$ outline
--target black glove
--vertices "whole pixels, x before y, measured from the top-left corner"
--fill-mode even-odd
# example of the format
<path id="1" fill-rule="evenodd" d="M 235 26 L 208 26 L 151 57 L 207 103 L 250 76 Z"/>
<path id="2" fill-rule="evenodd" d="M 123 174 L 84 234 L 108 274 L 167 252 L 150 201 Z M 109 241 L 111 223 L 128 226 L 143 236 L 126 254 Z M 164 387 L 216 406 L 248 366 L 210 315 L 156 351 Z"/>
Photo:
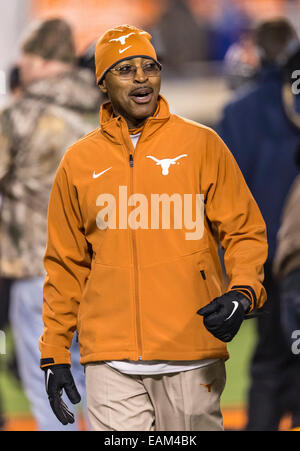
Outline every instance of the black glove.
<path id="1" fill-rule="evenodd" d="M 69 366 L 67 365 L 53 365 L 44 368 L 46 389 L 52 410 L 58 419 L 63 425 L 67 425 L 69 423 L 74 423 L 74 415 L 68 408 L 62 399 L 62 390 L 64 389 L 68 397 L 73 404 L 79 403 L 81 399 L 80 395 L 77 389 Z"/>
<path id="2" fill-rule="evenodd" d="M 231 291 L 215 299 L 212 302 L 197 311 L 198 314 L 204 316 L 204 324 L 207 330 L 220 340 L 224 342 L 228 342 L 232 340 L 238 331 L 242 323 L 246 313 L 249 309 L 251 303 L 250 300 L 241 293 L 237 291 Z"/>

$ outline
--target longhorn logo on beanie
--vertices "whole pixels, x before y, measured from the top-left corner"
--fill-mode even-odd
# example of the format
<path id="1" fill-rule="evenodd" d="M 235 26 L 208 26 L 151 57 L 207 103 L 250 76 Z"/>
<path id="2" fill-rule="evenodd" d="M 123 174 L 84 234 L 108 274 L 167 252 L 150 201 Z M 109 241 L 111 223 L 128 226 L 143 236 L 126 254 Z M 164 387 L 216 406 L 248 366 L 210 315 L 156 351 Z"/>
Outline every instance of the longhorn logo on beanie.
<path id="1" fill-rule="evenodd" d="M 151 41 L 152 36 L 147 32 L 130 25 L 122 25 L 105 32 L 99 39 L 96 45 L 95 56 L 96 72 L 97 82 L 101 84 L 102 81 L 108 71 L 119 62 L 126 59 L 137 57 L 145 57 L 153 59 L 160 65 L 157 59 L 156 51 L 150 41 Z"/>

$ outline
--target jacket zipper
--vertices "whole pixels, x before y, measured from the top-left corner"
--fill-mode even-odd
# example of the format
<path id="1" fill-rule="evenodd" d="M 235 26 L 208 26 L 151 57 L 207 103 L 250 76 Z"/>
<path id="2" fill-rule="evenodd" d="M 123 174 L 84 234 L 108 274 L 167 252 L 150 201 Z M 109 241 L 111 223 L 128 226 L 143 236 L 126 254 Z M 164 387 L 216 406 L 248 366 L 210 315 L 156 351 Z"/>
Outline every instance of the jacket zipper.
<path id="1" fill-rule="evenodd" d="M 130 161 L 130 167 L 133 168 L 134 166 L 133 156 L 134 155 L 130 154 L 129 163 Z"/>
<path id="2" fill-rule="evenodd" d="M 139 300 L 139 287 L 138 276 L 139 278 L 138 269 L 137 247 L 136 242 L 136 233 L 134 229 L 131 229 L 132 242 L 133 248 L 133 262 L 134 270 L 135 290 L 136 312 L 136 326 L 137 336 L 138 356 L 138 360 L 142 360 L 142 349 L 141 328 L 141 323 L 140 325 L 141 320 Z M 129 159 L 130 169 L 130 191 L 133 195 L 133 173 L 134 163 L 133 154 L 130 153 Z"/>

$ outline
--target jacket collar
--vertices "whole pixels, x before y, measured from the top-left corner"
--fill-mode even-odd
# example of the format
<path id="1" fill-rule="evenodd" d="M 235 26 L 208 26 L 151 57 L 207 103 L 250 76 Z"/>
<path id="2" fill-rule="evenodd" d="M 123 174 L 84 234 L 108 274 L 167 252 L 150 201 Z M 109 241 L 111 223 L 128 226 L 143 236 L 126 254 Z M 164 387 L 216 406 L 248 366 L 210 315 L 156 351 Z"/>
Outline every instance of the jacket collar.
<path id="1" fill-rule="evenodd" d="M 122 116 L 114 116 L 111 102 L 106 102 L 101 106 L 99 118 L 100 117 L 101 132 L 109 139 L 114 142 L 119 143 L 122 135 L 127 134 L 129 138 L 128 126 L 125 120 Z M 141 140 L 145 141 L 166 123 L 167 123 L 171 116 L 168 103 L 163 96 L 159 95 L 158 100 L 158 107 L 156 115 L 147 118 L 143 130 Z"/>

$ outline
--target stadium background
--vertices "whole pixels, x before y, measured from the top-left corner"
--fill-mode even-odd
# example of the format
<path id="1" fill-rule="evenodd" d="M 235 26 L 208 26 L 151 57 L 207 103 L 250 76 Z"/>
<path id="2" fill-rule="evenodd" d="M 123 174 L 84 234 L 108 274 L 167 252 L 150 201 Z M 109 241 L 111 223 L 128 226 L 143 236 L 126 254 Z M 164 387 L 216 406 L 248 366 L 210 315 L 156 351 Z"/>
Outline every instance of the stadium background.
<path id="1" fill-rule="evenodd" d="M 234 92 L 227 79 L 224 63 L 229 50 L 234 44 L 239 42 L 244 33 L 260 19 L 281 15 L 287 16 L 299 32 L 300 24 L 300 0 L 274 0 L 84 0 L 11 0 L 0 4 L 0 61 L 1 81 L 5 80 L 9 70 L 18 57 L 18 45 L 26 29 L 34 20 L 55 17 L 64 17 L 74 28 L 77 50 L 80 55 L 109 27 L 124 23 L 129 23 L 147 29 L 152 33 L 154 42 L 164 66 L 164 74 L 162 92 L 168 100 L 172 110 L 178 114 L 211 126 L 217 123 L 224 105 L 230 99 Z M 238 336 L 229 345 L 230 359 L 227 363 L 227 385 L 222 399 L 225 427 L 229 429 L 242 429 L 245 422 L 245 408 L 249 383 L 249 363 L 256 338 L 255 331 L 255 319 L 244 323 Z M 29 405 L 20 385 L 7 368 L 13 344 L 9 328 L 6 332 L 6 355 L 0 355 L 0 390 L 4 398 L 4 408 L 7 419 L 6 430 L 35 430 L 35 424 L 30 414 Z M 10 100 L 6 82 L 0 91 L 0 107 Z M 251 67 L 254 58 L 249 49 L 245 57 Z M 290 423 L 287 418 L 282 422 L 281 429 L 287 429 Z"/>

